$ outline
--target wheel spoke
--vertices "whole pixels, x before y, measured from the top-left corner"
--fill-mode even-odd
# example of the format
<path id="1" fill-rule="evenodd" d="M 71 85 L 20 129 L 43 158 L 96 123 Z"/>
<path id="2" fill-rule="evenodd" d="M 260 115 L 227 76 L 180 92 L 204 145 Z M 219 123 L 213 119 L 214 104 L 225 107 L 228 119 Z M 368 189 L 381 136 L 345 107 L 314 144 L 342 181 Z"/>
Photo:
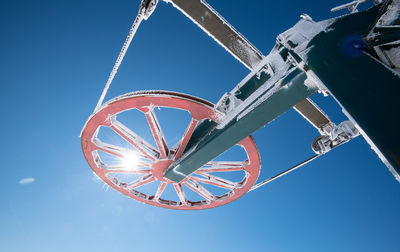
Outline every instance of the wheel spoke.
<path id="1" fill-rule="evenodd" d="M 152 165 L 146 162 L 138 161 L 135 165 L 134 169 L 126 167 L 127 166 L 121 165 L 110 165 L 104 164 L 98 166 L 106 170 L 141 170 L 138 168 L 149 167 Z"/>
<path id="2" fill-rule="evenodd" d="M 131 152 L 130 150 L 117 146 L 107 143 L 102 142 L 100 139 L 96 138 L 93 139 L 94 146 L 95 145 L 97 150 L 100 150 L 109 154 L 122 158 L 126 155 L 124 154 Z"/>
<path id="3" fill-rule="evenodd" d="M 232 190 L 233 189 L 237 188 L 237 183 L 232 182 L 222 178 L 212 175 L 204 173 L 197 173 L 197 174 L 202 176 L 203 177 L 191 176 L 192 180 L 193 179 L 203 183 L 212 185 L 223 188 Z"/>
<path id="4" fill-rule="evenodd" d="M 205 173 L 212 172 L 222 172 L 237 171 L 244 170 L 248 163 L 247 161 L 242 162 L 240 161 L 236 162 L 236 161 L 231 162 L 223 161 L 213 161 L 208 163 L 196 171 L 202 173 L 207 172 Z"/>
<path id="5" fill-rule="evenodd" d="M 214 200 L 214 195 L 212 194 L 206 189 L 198 182 L 197 181 L 192 179 L 188 179 L 184 184 L 189 187 L 189 188 L 203 197 L 208 201 L 210 201 L 210 202 Z M 190 184 L 189 182 L 190 180 Z"/>
<path id="6" fill-rule="evenodd" d="M 166 182 L 161 182 L 160 185 L 159 185 L 156 193 L 153 200 L 156 201 L 158 201 L 164 191 L 167 184 Z"/>
<path id="7" fill-rule="evenodd" d="M 192 118 L 181 140 L 177 151 L 175 155 L 174 160 L 178 159 L 182 154 L 185 149 L 190 138 L 193 133 L 196 126 L 197 126 L 198 120 Z"/>
<path id="8" fill-rule="evenodd" d="M 156 158 L 150 151 L 159 155 L 158 151 L 150 144 L 142 138 L 136 134 L 123 124 L 117 120 L 115 119 L 117 118 L 113 117 L 111 119 L 111 125 L 110 127 L 118 134 L 131 144 L 136 148 L 146 157 L 154 161 Z"/>
<path id="9" fill-rule="evenodd" d="M 182 184 L 174 184 L 174 187 L 180 200 L 183 203 L 181 204 L 187 205 L 186 195 L 185 194 L 183 189 Z"/>
<path id="10" fill-rule="evenodd" d="M 149 124 L 151 131 L 156 142 L 160 153 L 163 159 L 167 158 L 169 150 L 163 133 L 153 109 L 150 109 L 149 111 L 145 113 L 146 118 Z"/>
<path id="11" fill-rule="evenodd" d="M 108 173 L 119 173 L 136 174 L 150 174 L 150 170 L 142 169 L 128 169 L 120 167 L 115 167 L 117 168 L 111 168 L 105 169 L 105 172 Z"/>
<path id="12" fill-rule="evenodd" d="M 153 182 L 155 179 L 155 178 L 152 174 L 148 174 L 148 175 L 143 176 L 128 184 L 127 185 L 126 187 L 129 189 L 131 189 L 136 188 L 149 183 Z"/>
<path id="13" fill-rule="evenodd" d="M 144 156 L 138 153 L 136 153 L 131 150 L 118 146 L 107 143 L 102 142 L 99 138 L 94 138 L 93 141 L 96 150 L 99 150 L 107 153 L 117 157 L 119 158 L 121 162 L 130 155 L 137 155 L 137 156 L 142 158 L 146 158 L 146 156 Z M 115 168 L 115 169 L 119 168 L 123 170 L 124 166 L 120 165 L 117 166 L 115 165 L 110 166 L 104 163 L 103 162 L 98 155 L 96 155 L 95 160 L 95 161 L 100 168 L 105 169 L 111 169 Z M 138 159 L 135 163 L 135 167 L 148 167 L 152 164 L 150 164 L 142 160 Z"/>

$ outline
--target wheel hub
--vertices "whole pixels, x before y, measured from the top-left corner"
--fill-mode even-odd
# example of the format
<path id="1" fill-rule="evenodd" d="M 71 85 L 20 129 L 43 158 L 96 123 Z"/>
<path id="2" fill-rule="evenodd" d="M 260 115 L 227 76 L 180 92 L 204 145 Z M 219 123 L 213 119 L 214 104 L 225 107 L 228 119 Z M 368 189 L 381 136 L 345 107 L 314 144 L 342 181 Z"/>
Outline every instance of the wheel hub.
<path id="1" fill-rule="evenodd" d="M 160 160 L 153 163 L 150 168 L 151 172 L 152 173 L 154 177 L 163 182 L 172 183 L 174 182 L 164 178 L 164 173 L 165 171 L 170 165 L 173 161 L 173 160 L 168 159 L 166 160 Z"/>

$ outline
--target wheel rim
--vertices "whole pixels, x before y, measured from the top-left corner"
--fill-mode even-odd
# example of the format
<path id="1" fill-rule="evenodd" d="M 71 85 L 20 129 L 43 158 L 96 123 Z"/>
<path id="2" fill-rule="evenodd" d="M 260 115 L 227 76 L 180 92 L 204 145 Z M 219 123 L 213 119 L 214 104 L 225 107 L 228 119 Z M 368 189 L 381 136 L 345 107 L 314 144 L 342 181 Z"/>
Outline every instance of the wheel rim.
<path id="1" fill-rule="evenodd" d="M 252 137 L 248 136 L 237 144 L 245 153 L 246 159 L 239 161 L 211 161 L 179 183 L 174 183 L 163 178 L 163 174 L 166 168 L 183 153 L 188 141 L 199 121 L 207 119 L 218 122 L 222 115 L 217 111 L 213 109 L 213 104 L 195 97 L 183 94 L 163 91 L 145 91 L 132 93 L 118 97 L 106 103 L 103 107 L 90 117 L 83 130 L 81 138 L 82 148 L 85 158 L 96 175 L 107 184 L 125 195 L 138 201 L 160 207 L 175 209 L 190 210 L 206 209 L 223 205 L 233 201 L 244 195 L 257 180 L 260 169 L 260 160 L 258 150 Z M 174 148 L 170 148 L 166 141 L 154 110 L 155 107 L 179 109 L 189 112 L 191 119 L 183 135 Z M 99 127 L 106 127 L 111 129 L 125 140 L 140 155 L 136 162 L 138 167 L 132 169 L 122 166 L 115 167 L 104 162 L 98 152 L 107 153 L 123 161 L 126 151 L 123 147 L 104 142 L 98 138 Z M 144 114 L 157 146 L 153 146 L 116 119 L 116 115 L 126 111 L 136 109 Z M 243 175 L 241 180 L 235 182 L 222 178 L 219 174 L 229 174 L 233 172 L 241 172 Z M 163 194 L 168 185 L 172 185 L 179 200 L 172 200 Z M 122 182 L 117 176 L 119 174 L 132 174 L 138 177 L 134 180 L 129 182 Z M 152 193 L 144 193 L 141 188 L 150 183 L 158 183 L 157 189 Z M 219 195 L 207 190 L 211 187 L 221 188 L 227 191 Z M 202 200 L 192 200 L 186 194 L 189 188 L 191 195 L 195 194 L 201 196 Z"/>

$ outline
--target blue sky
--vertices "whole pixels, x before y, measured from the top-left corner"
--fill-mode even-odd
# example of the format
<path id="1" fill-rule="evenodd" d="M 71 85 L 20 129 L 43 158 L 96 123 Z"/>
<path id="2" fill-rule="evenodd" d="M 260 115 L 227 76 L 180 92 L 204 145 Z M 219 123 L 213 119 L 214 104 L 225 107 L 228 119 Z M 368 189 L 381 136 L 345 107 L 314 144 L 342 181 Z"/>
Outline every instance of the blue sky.
<path id="1" fill-rule="evenodd" d="M 390 251 L 399 251 L 398 233 L 400 229 L 400 185 L 361 137 L 333 151 L 291 174 L 246 195 L 232 203 L 218 208 L 201 211 L 180 211 L 164 209 L 142 204 L 124 196 L 96 180 L 82 154 L 79 135 L 86 120 L 93 110 L 136 13 L 140 1 L 83 1 L 0 1 L 0 54 L 2 130 L 2 182 L 0 186 L 0 251 L 103 251 L 118 250 L 141 251 Z M 215 102 L 247 75 L 249 71 L 169 4 L 161 2 L 150 19 L 142 24 L 108 93 L 106 100 L 125 93 L 138 90 L 171 90 L 190 94 Z M 296 23 L 301 13 L 307 13 L 316 20 L 334 17 L 328 10 L 344 1 L 224 1 L 210 0 L 209 3 L 266 55 L 272 47 L 276 36 Z M 267 178 L 313 155 L 309 145 L 318 133 L 292 110 L 254 134 L 262 160 L 260 180 Z M 332 98 L 314 94 L 313 98 L 337 124 L 345 118 Z M 19 184 L 20 179 L 35 178 L 33 183 Z M 173 121 L 164 127 L 175 127 Z"/>

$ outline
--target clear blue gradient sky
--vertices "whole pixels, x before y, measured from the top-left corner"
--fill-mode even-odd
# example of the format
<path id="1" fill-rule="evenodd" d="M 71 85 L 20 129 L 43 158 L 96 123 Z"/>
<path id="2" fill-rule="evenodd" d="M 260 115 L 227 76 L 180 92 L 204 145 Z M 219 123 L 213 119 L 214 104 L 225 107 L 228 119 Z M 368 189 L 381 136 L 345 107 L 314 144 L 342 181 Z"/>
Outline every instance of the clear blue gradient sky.
<path id="1" fill-rule="evenodd" d="M 33 1 L 0 1 L 0 43 L 1 143 L 0 224 L 0 251 L 99 251 L 333 251 L 376 251 L 393 252 L 400 251 L 399 235 L 400 225 L 400 185 L 362 138 L 358 138 L 300 169 L 262 188 L 247 194 L 235 202 L 218 208 L 201 211 L 176 211 L 145 205 L 128 198 L 96 181 L 81 152 L 79 134 L 86 120 L 94 108 L 138 8 L 139 0 L 123 1 L 91 1 L 87 0 Z M 248 74 L 248 70 L 238 62 L 171 5 L 161 1 L 153 16 L 141 26 L 105 100 L 125 93 L 138 90 L 169 90 L 187 93 L 215 102 Z M 337 0 L 327 1 L 279 1 L 243 0 L 233 1 L 207 1 L 266 55 L 272 47 L 277 35 L 294 25 L 302 13 L 307 13 L 317 21 L 344 13 L 331 14 L 330 8 L 346 2 Z M 313 155 L 309 145 L 318 133 L 292 110 L 254 134 L 262 160 L 261 181 Z M 345 118 L 331 97 L 325 98 L 318 94 L 313 97 L 337 124 Z M 20 179 L 34 177 L 34 183 L 20 184 Z M 174 122 L 170 122 L 163 128 L 174 127 Z"/>

